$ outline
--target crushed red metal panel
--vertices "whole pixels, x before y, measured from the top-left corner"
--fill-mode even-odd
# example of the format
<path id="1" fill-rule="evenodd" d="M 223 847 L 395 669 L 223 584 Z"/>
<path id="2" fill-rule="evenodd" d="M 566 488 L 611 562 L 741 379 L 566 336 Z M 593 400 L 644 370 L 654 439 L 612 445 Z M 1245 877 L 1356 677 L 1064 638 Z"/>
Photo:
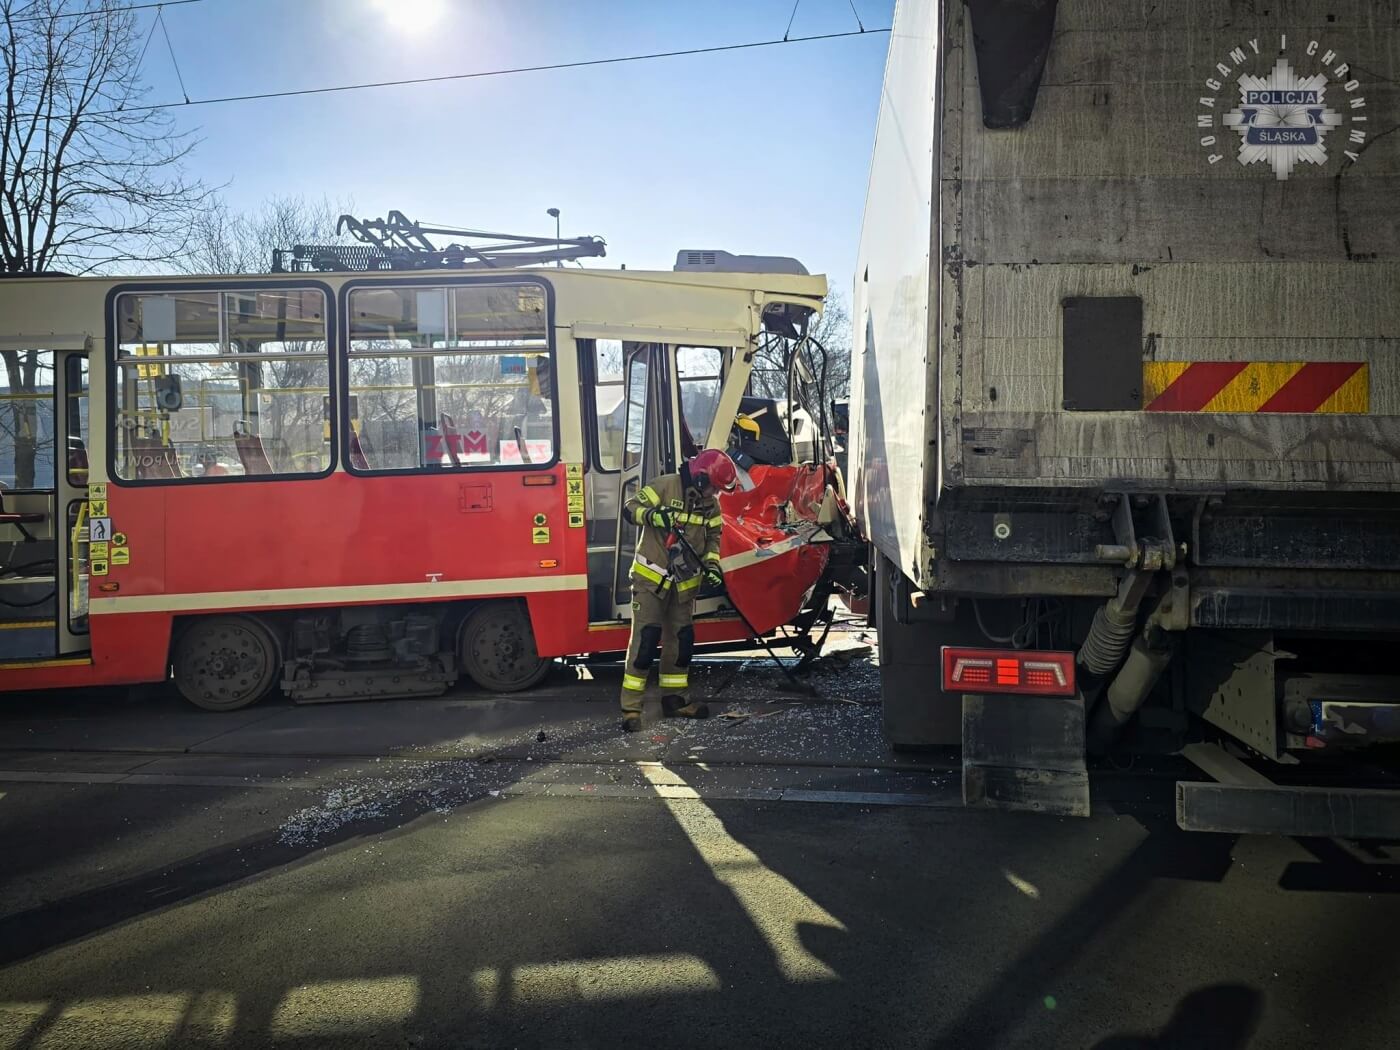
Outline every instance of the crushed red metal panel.
<path id="1" fill-rule="evenodd" d="M 826 568 L 830 550 L 826 543 L 810 541 L 814 533 L 821 531 L 817 520 L 832 475 L 826 466 L 755 466 L 750 473 L 755 488 L 722 496 L 719 504 L 725 519 L 720 551 L 726 563 L 740 555 L 740 564 L 725 571 L 726 586 L 732 599 L 757 631 L 766 632 L 790 621 L 801 609 L 805 596 L 818 583 Z"/>

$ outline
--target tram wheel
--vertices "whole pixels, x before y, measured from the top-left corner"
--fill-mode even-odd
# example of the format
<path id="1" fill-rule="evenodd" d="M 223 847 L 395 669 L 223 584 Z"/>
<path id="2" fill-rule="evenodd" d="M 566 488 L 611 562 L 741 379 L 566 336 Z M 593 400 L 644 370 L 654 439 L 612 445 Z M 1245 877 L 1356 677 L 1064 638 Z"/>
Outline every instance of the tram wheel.
<path id="1" fill-rule="evenodd" d="M 552 661 L 538 655 L 527 610 L 521 603 L 511 601 L 485 603 L 467 616 L 458 633 L 458 656 L 462 670 L 482 688 L 497 692 L 515 692 L 530 688 L 542 682 L 551 669 Z"/>
<path id="2" fill-rule="evenodd" d="M 232 711 L 251 705 L 264 697 L 274 686 L 279 662 L 277 642 L 267 627 L 256 619 L 245 616 L 224 616 L 199 620 L 178 636 L 173 655 L 174 677 L 177 688 L 186 699 L 200 708 L 212 711 Z"/>

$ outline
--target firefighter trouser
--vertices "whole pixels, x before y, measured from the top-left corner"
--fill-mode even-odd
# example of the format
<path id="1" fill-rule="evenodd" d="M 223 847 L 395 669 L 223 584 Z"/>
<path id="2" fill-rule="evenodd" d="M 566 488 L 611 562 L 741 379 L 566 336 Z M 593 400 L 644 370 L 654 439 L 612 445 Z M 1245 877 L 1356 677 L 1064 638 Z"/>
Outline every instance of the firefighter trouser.
<path id="1" fill-rule="evenodd" d="M 673 585 L 660 594 L 650 581 L 634 580 L 632 586 L 633 597 L 631 634 L 624 669 L 621 702 L 623 712 L 641 712 L 649 671 L 660 654 L 659 683 L 663 695 L 688 696 L 688 672 L 694 644 L 693 615 L 696 587 L 680 594 Z"/>

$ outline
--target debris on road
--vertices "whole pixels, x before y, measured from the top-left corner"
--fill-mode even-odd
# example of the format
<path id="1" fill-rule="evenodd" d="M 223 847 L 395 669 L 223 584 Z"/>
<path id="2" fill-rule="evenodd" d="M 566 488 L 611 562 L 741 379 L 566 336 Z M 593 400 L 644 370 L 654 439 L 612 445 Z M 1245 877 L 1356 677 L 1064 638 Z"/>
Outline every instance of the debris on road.
<path id="1" fill-rule="evenodd" d="M 280 838 L 284 844 L 315 845 L 351 825 L 407 821 L 427 811 L 445 813 L 482 798 L 498 798 L 523 780 L 551 780 L 559 768 L 574 765 L 617 764 L 624 787 L 633 784 L 636 762 L 660 762 L 681 765 L 705 762 L 741 767 L 746 764 L 813 766 L 883 765 L 887 762 L 878 709 L 878 668 L 867 654 L 818 663 L 814 672 L 822 676 L 825 703 L 792 697 L 758 698 L 767 689 L 780 693 L 788 684 L 771 665 L 753 664 L 745 675 L 746 701 L 732 700 L 711 720 L 668 720 L 648 734 L 620 735 L 612 718 L 590 713 L 548 723 L 548 728 L 522 729 L 520 737 L 493 738 L 469 733 L 457 739 L 426 744 L 375 766 L 372 775 L 343 771 L 341 782 L 327 788 L 321 800 L 290 815 L 281 825 Z M 712 700 L 729 683 L 695 689 Z"/>

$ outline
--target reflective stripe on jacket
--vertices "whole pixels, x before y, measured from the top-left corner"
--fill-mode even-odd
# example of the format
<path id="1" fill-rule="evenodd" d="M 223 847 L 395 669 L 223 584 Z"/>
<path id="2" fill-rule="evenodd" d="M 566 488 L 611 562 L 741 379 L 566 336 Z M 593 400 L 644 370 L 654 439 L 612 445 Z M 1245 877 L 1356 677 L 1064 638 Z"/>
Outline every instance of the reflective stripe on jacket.
<path id="1" fill-rule="evenodd" d="M 632 577 L 666 590 L 674 581 L 679 592 L 692 592 L 701 582 L 701 568 L 697 566 L 687 578 L 672 581 L 666 531 L 643 523 L 642 518 L 648 511 L 662 507 L 668 509 L 686 540 L 704 564 L 718 564 L 722 518 L 716 498 L 703 495 L 693 487 L 685 488 L 679 473 L 659 476 L 641 487 L 625 501 L 624 509 L 629 519 L 639 526 L 636 554 L 632 569 Z"/>

